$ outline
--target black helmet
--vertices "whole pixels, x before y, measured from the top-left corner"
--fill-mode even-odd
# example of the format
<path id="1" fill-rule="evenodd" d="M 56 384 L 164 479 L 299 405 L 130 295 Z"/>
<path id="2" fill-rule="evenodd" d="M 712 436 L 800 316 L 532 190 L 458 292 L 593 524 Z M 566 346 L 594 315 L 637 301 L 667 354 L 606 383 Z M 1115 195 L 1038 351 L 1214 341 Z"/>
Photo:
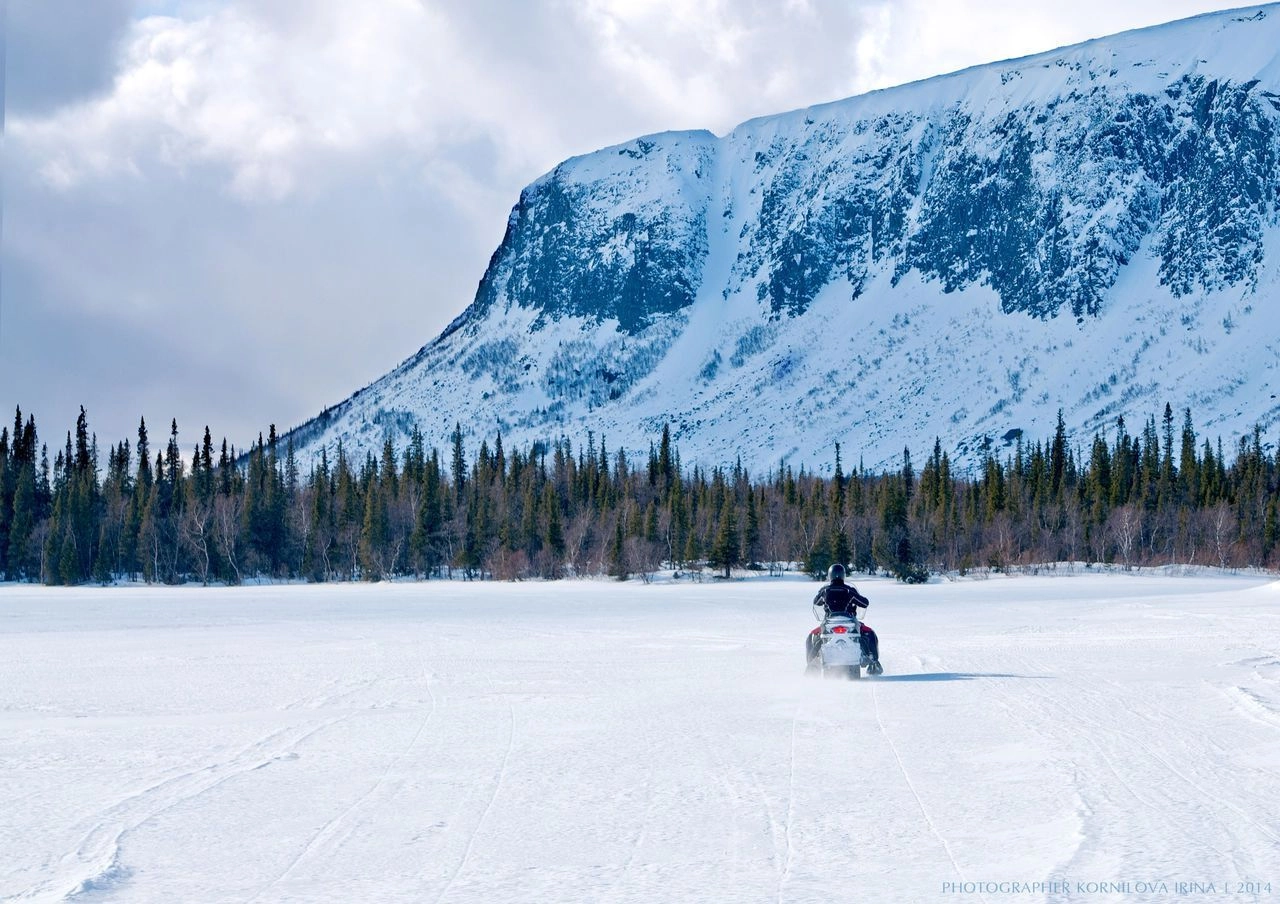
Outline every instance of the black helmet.
<path id="1" fill-rule="evenodd" d="M 845 567 L 841 564 L 837 563 L 831 565 L 828 570 L 827 576 L 829 583 L 838 583 L 843 582 L 845 575 Z"/>

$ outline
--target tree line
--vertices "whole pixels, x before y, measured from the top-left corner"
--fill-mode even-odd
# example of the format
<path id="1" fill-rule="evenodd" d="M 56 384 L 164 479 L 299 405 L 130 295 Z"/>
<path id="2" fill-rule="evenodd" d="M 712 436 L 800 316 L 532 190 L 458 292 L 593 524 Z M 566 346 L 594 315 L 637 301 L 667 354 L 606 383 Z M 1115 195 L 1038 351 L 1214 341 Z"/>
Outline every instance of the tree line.
<path id="1" fill-rule="evenodd" d="M 1168 405 L 1132 434 L 1121 417 L 1084 450 L 1069 443 L 1060 412 L 1053 437 L 983 454 L 979 467 L 961 474 L 937 441 L 919 468 L 905 449 L 898 469 L 873 474 L 859 465 L 846 472 L 839 444 L 828 475 L 782 465 L 757 478 L 742 466 L 685 469 L 668 427 L 637 461 L 590 433 L 576 447 L 568 438 L 508 451 L 499 434 L 469 449 L 459 424 L 446 451 L 429 450 L 417 429 L 402 450 L 386 439 L 380 454 L 352 460 L 339 442 L 332 457 L 324 449 L 305 468 L 273 427 L 244 453 L 214 442 L 209 431 L 185 454 L 174 421 L 164 448 L 155 452 L 144 420 L 132 445 L 126 440 L 107 448 L 104 468 L 84 410 L 51 461 L 31 415 L 0 431 L 0 577 L 60 585 L 116 581 L 238 583 L 253 579 L 374 580 L 403 576 L 513 579 L 595 575 L 647 577 L 664 568 L 730 575 L 735 567 L 777 571 L 797 566 L 819 576 L 833 561 L 915 583 L 933 573 L 1067 561 L 1129 565 L 1188 564 L 1276 567 L 1280 534 L 1280 456 L 1265 452 L 1260 430 L 1241 438 L 1229 451 L 1197 437 L 1188 409 L 1178 430 Z"/>

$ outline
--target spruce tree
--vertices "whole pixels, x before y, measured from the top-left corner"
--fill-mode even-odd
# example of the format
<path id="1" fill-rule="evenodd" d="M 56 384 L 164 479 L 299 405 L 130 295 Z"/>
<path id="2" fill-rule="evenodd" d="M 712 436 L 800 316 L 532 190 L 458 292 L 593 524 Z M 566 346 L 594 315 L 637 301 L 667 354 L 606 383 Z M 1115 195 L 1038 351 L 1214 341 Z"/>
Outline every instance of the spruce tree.
<path id="1" fill-rule="evenodd" d="M 391 563 L 386 560 L 386 553 L 390 530 L 386 499 L 387 490 L 381 483 L 374 481 L 365 494 L 365 506 L 362 522 L 360 545 L 362 570 L 364 578 L 370 581 L 378 581 L 390 576 Z"/>
<path id="2" fill-rule="evenodd" d="M 739 564 L 741 560 L 736 511 L 731 494 L 726 493 L 720 510 L 712 552 L 709 563 L 712 567 L 724 569 L 724 578 L 729 578 L 733 566 Z"/>
<path id="3" fill-rule="evenodd" d="M 9 450 L 8 427 L 0 429 L 0 576 L 6 575 L 8 567 L 8 546 L 16 479 L 16 474 L 10 462 Z"/>
<path id="4" fill-rule="evenodd" d="M 680 565 L 687 561 L 686 547 L 690 533 L 689 524 L 689 513 L 683 483 L 677 475 L 670 484 L 667 497 L 668 517 L 668 556 L 673 566 Z"/>
<path id="5" fill-rule="evenodd" d="M 525 486 L 521 501 L 520 546 L 532 561 L 540 549 L 542 541 L 542 532 L 540 524 L 538 499 L 535 495 L 533 483 L 529 482 Z"/>
<path id="6" fill-rule="evenodd" d="M 702 547 L 696 528 L 692 527 L 687 532 L 684 548 L 682 554 L 682 561 L 685 567 L 699 569 L 702 556 Z"/>
<path id="7" fill-rule="evenodd" d="M 1062 409 L 1058 409 L 1057 420 L 1050 453 L 1049 470 L 1049 498 L 1056 503 L 1060 503 L 1063 497 L 1067 450 L 1065 426 Z"/>
<path id="8" fill-rule="evenodd" d="M 36 484 L 34 463 L 24 463 L 18 471 L 10 523 L 6 577 L 11 580 L 22 580 L 37 577 L 33 564 L 33 556 L 31 546 L 37 522 Z"/>
<path id="9" fill-rule="evenodd" d="M 456 502 L 460 504 L 464 498 L 464 494 L 466 478 L 466 467 L 462 432 L 458 421 L 452 434 L 452 472 Z"/>
<path id="10" fill-rule="evenodd" d="M 544 485 L 542 505 L 546 525 L 544 539 L 545 545 L 557 561 L 562 560 L 565 550 L 565 540 L 563 531 L 559 500 L 552 484 L 548 483 Z"/>
<path id="11" fill-rule="evenodd" d="M 830 549 L 830 562 L 848 566 L 853 557 L 853 554 L 849 538 L 841 522 L 835 522 L 829 534 L 831 538 Z"/>
<path id="12" fill-rule="evenodd" d="M 615 521 L 614 539 L 610 548 L 609 561 L 609 574 L 624 582 L 629 577 L 625 551 L 622 518 L 618 517 Z"/>
<path id="13" fill-rule="evenodd" d="M 18 480 L 18 474 L 9 458 L 9 428 L 2 428 L 0 432 L 0 575 L 4 575 L 9 566 L 9 525 L 13 518 L 13 499 L 15 486 Z"/>
<path id="14" fill-rule="evenodd" d="M 1194 430 L 1190 408 L 1185 408 L 1182 428 L 1178 475 L 1178 502 L 1183 505 L 1197 500 L 1200 494 L 1200 477 L 1196 453 L 1197 438 Z"/>

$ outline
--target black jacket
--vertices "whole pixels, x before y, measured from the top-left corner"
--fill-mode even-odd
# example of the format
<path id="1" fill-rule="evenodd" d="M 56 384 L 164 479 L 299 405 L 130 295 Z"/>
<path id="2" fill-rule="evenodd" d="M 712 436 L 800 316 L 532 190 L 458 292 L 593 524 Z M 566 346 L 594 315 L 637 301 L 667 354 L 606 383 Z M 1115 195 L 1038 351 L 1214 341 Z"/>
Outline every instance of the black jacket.
<path id="1" fill-rule="evenodd" d="M 826 585 L 819 591 L 814 600 L 814 604 L 823 606 L 828 613 L 835 614 L 853 614 L 856 608 L 866 608 L 869 604 L 869 600 L 863 596 L 851 585 L 840 582 Z"/>

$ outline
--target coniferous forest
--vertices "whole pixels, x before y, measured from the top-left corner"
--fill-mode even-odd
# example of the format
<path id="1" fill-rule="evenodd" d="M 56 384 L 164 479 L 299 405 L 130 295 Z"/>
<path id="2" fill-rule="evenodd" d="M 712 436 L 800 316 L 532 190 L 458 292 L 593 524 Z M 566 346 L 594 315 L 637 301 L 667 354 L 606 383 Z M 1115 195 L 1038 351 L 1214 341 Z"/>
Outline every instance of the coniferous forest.
<path id="1" fill-rule="evenodd" d="M 1189 410 L 1180 421 L 1169 406 L 1132 433 L 1122 419 L 1082 449 L 1068 441 L 1060 415 L 1054 436 L 985 454 L 979 468 L 961 474 L 938 445 L 919 463 L 907 449 L 897 471 L 873 474 L 846 464 L 837 445 L 828 474 L 781 466 L 762 476 L 733 468 L 685 468 L 666 428 L 642 461 L 609 449 L 603 437 L 507 450 L 499 434 L 470 448 L 456 427 L 448 450 L 427 449 L 419 432 L 400 450 L 387 440 L 380 455 L 353 462 L 341 448 L 304 465 L 273 429 L 244 453 L 214 442 L 209 431 L 185 453 L 174 422 L 161 449 L 141 422 L 136 439 L 107 447 L 104 461 L 83 409 L 63 445 L 50 449 L 20 409 L 0 434 L 0 577 L 62 585 L 118 581 L 233 583 L 263 579 L 376 580 L 402 576 L 512 579 L 596 575 L 646 578 L 662 568 L 725 575 L 739 568 L 778 570 L 798 566 L 818 576 L 833 560 L 914 583 L 936 572 L 1000 569 L 1063 561 L 1128 565 L 1188 564 L 1273 567 L 1280 563 L 1280 455 L 1267 454 L 1259 430 L 1230 447 L 1197 438 Z"/>

